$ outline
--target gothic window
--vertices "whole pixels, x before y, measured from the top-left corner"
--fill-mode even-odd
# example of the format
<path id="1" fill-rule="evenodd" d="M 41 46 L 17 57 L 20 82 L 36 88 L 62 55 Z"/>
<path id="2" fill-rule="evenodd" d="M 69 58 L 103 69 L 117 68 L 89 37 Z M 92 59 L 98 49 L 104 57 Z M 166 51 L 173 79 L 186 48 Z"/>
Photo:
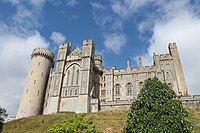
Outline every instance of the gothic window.
<path id="1" fill-rule="evenodd" d="M 121 85 L 117 84 L 115 86 L 115 93 L 116 95 L 120 95 L 120 86 Z"/>
<path id="2" fill-rule="evenodd" d="M 77 69 L 77 74 L 76 81 L 76 85 L 78 85 L 79 77 L 79 69 Z"/>
<path id="3" fill-rule="evenodd" d="M 170 73 L 168 72 L 166 72 L 166 79 L 171 79 Z"/>
<path id="4" fill-rule="evenodd" d="M 72 75 L 71 85 L 73 85 L 74 79 L 75 66 L 73 66 Z"/>
<path id="5" fill-rule="evenodd" d="M 141 83 L 140 81 L 138 85 L 140 89 L 143 87 L 143 82 L 141 80 Z"/>
<path id="6" fill-rule="evenodd" d="M 132 91 L 133 88 L 131 83 L 128 83 L 126 86 L 128 96 L 129 95 L 133 94 L 133 89 Z"/>
<path id="7" fill-rule="evenodd" d="M 69 83 L 70 71 L 68 71 L 67 74 L 67 85 L 68 87 Z"/>

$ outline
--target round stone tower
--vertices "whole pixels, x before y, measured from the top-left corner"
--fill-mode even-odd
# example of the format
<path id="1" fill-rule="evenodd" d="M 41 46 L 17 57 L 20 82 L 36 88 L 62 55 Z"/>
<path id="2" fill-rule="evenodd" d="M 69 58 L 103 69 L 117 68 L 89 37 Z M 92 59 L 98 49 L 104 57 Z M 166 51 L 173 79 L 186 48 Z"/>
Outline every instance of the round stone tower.
<path id="1" fill-rule="evenodd" d="M 31 54 L 32 62 L 31 67 L 30 67 L 25 86 L 23 92 L 20 105 L 18 111 L 16 118 L 18 119 L 20 118 L 34 116 L 42 114 L 43 105 L 44 99 L 45 94 L 48 80 L 50 72 L 53 67 L 54 61 L 54 53 L 44 48 L 36 48 L 35 50 L 34 48 L 32 55 Z"/>

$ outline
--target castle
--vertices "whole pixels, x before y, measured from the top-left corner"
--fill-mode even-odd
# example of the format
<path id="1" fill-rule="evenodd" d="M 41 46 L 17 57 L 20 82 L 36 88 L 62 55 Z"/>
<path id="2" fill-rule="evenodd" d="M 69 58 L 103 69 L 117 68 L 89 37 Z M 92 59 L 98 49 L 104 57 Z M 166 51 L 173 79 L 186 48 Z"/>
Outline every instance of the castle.
<path id="1" fill-rule="evenodd" d="M 32 62 L 24 89 L 21 101 L 16 118 L 20 118 L 39 115 L 42 114 L 49 114 L 61 112 L 73 112 L 80 113 L 95 112 L 102 110 L 122 109 L 129 108 L 131 103 L 138 95 L 143 85 L 145 79 L 155 77 L 159 78 L 163 82 L 169 85 L 175 92 L 179 96 L 187 96 L 187 88 L 178 52 L 177 47 L 175 43 L 170 43 L 168 47 L 169 49 L 169 54 L 153 55 L 153 66 L 142 66 L 142 59 L 139 57 L 139 66 L 135 68 L 131 68 L 130 64 L 130 60 L 127 60 L 127 68 L 118 70 L 115 66 L 108 68 L 102 66 L 103 57 L 99 55 L 95 55 L 95 45 L 93 40 L 84 40 L 81 49 L 77 47 L 76 49 L 72 50 L 71 43 L 66 43 L 59 46 L 56 63 L 56 67 L 54 71 L 54 53 L 44 48 L 35 48 L 31 56 Z"/>

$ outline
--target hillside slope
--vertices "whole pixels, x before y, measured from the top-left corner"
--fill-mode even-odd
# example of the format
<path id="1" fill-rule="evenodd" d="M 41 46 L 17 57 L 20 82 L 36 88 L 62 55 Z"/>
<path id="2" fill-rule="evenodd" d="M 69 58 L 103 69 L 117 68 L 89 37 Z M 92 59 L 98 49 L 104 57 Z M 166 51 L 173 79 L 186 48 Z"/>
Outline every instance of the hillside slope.
<path id="1" fill-rule="evenodd" d="M 47 129 L 53 125 L 53 124 L 66 118 L 70 118 L 75 114 L 73 113 L 58 113 L 60 114 L 44 115 L 17 120 L 9 122 L 4 125 L 3 133 L 48 133 Z M 123 125 L 125 124 L 126 118 L 128 111 L 126 110 L 123 110 L 119 111 L 107 111 L 103 112 L 91 113 L 87 114 L 87 116 L 92 116 L 94 121 L 96 123 L 98 131 L 105 133 L 121 133 L 123 129 Z M 200 110 L 190 109 L 189 108 L 190 115 L 189 119 L 192 123 L 194 125 L 194 129 L 195 133 L 199 133 L 200 131 Z"/>

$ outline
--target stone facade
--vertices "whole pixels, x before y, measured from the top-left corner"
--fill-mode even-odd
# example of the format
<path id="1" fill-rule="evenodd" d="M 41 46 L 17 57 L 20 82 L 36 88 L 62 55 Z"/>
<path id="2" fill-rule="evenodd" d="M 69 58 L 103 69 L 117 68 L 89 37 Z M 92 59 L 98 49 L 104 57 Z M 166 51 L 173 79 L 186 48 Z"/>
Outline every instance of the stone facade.
<path id="1" fill-rule="evenodd" d="M 84 40 L 81 49 L 77 47 L 76 49 L 72 50 L 71 43 L 66 43 L 59 46 L 56 63 L 56 67 L 54 72 L 52 72 L 53 60 L 53 53 L 50 59 L 42 56 L 33 56 L 30 71 L 37 71 L 36 76 L 29 74 L 22 98 L 18 113 L 17 118 L 25 117 L 42 114 L 48 114 L 62 112 L 74 112 L 79 113 L 96 112 L 100 110 L 128 109 L 131 103 L 138 95 L 143 85 L 145 79 L 149 78 L 158 77 L 163 82 L 171 86 L 178 96 L 187 96 L 187 89 L 178 52 L 177 48 L 175 43 L 169 43 L 169 54 L 153 55 L 153 66 L 143 66 L 141 57 L 139 60 L 139 66 L 134 68 L 130 67 L 130 60 L 127 60 L 127 69 L 118 69 L 114 66 L 110 68 L 102 67 L 102 56 L 98 55 L 95 55 L 95 45 L 93 40 Z M 40 69 L 35 66 L 39 62 L 44 63 L 43 67 Z M 33 84 L 34 80 L 39 80 L 41 83 L 37 86 Z M 41 96 L 37 96 L 37 91 L 41 90 Z M 43 78 L 40 76 L 43 72 L 46 76 Z M 31 93 L 26 94 L 27 87 Z M 36 102 L 29 103 L 30 99 Z M 34 50 L 32 56 L 35 53 Z"/>

